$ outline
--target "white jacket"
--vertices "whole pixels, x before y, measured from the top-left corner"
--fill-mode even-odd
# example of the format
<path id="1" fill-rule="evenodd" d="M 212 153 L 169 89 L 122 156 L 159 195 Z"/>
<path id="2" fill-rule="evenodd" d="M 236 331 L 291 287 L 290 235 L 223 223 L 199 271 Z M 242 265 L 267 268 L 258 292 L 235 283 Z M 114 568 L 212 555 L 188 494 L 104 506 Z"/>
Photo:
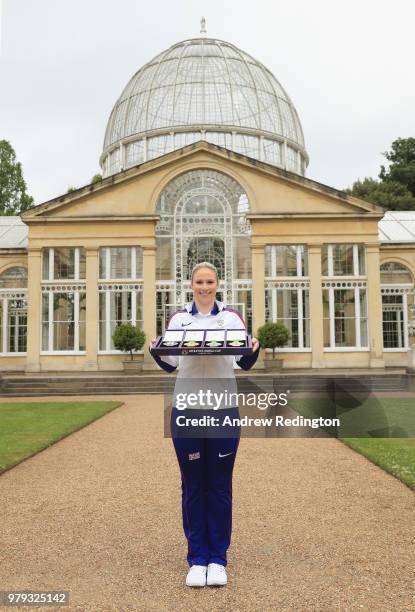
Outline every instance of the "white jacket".
<path id="1" fill-rule="evenodd" d="M 226 390 L 229 394 L 237 391 L 234 369 L 241 367 L 237 364 L 242 360 L 243 369 L 249 369 L 255 362 L 259 354 L 259 349 L 252 355 L 196 355 L 176 356 L 172 355 L 163 357 L 152 355 L 156 362 L 164 369 L 170 372 L 178 368 L 178 372 L 174 392 L 174 398 L 180 393 L 194 393 L 201 389 L 219 393 Z M 246 329 L 245 323 L 238 312 L 230 308 L 226 308 L 222 302 L 216 300 L 215 305 L 210 314 L 204 315 L 198 312 L 194 302 L 187 303 L 184 309 L 176 311 L 170 318 L 166 330 L 199 329 Z M 219 407 L 224 408 L 231 407 L 224 399 Z M 236 402 L 232 402 L 233 407 Z"/>
<path id="2" fill-rule="evenodd" d="M 184 310 L 178 310 L 171 316 L 166 330 L 201 329 L 245 329 L 245 324 L 238 312 L 224 307 L 222 302 L 216 301 L 217 308 L 213 309 L 209 315 L 203 315 L 197 311 L 194 302 L 186 304 Z M 190 355 L 188 356 L 163 356 L 162 360 L 178 368 L 178 378 L 229 378 L 234 377 L 234 370 L 237 362 L 243 355 Z"/>

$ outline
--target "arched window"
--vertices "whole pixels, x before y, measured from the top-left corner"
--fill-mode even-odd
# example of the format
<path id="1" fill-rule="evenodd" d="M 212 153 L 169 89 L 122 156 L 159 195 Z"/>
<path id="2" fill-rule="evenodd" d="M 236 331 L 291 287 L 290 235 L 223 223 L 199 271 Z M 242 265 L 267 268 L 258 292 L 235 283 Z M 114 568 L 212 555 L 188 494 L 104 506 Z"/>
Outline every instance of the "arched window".
<path id="1" fill-rule="evenodd" d="M 22 266 L 15 266 L 5 270 L 4 272 L 0 274 L 0 289 L 17 288 L 27 288 L 27 269 Z"/>
<path id="2" fill-rule="evenodd" d="M 387 262 L 380 265 L 380 270 L 381 284 L 412 284 L 413 280 L 411 272 L 403 265 L 399 263 L 395 262 Z"/>
<path id="3" fill-rule="evenodd" d="M 172 312 L 191 300 L 190 273 L 193 266 L 201 261 L 209 261 L 218 268 L 220 279 L 219 299 L 241 311 L 247 322 L 249 329 L 251 322 L 251 257 L 250 250 L 251 226 L 246 216 L 250 209 L 248 198 L 242 187 L 233 178 L 220 172 L 206 169 L 200 169 L 183 173 L 171 181 L 160 194 L 155 212 L 161 216 L 156 228 L 157 333 L 163 332 L 163 323 Z"/>
<path id="4" fill-rule="evenodd" d="M 14 266 L 7 269 L 0 274 L 0 354 L 9 354 L 22 353 L 26 352 L 27 340 L 27 301 L 26 297 L 27 279 L 27 269 L 23 266 Z"/>
<path id="5" fill-rule="evenodd" d="M 408 350 L 408 308 L 413 305 L 414 297 L 414 286 L 413 277 L 409 269 L 401 263 L 390 261 L 392 262 L 384 262 L 380 267 L 380 271 L 382 303 L 383 346 L 387 350 Z"/>

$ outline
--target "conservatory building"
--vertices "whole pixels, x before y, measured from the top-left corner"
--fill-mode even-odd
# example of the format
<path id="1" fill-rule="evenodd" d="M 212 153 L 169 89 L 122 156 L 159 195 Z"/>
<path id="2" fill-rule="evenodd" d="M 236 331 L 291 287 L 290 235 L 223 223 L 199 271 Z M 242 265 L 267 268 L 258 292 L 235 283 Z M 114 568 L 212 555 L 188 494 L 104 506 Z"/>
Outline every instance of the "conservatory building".
<path id="1" fill-rule="evenodd" d="M 122 369 L 123 355 L 114 348 L 112 335 L 116 326 L 126 321 L 143 329 L 148 340 L 163 332 L 169 315 L 192 299 L 189 274 L 196 263 L 209 260 L 220 271 L 219 299 L 240 312 L 252 334 L 266 321 L 283 321 L 291 335 L 281 350 L 285 368 L 380 368 L 406 365 L 409 345 L 408 326 L 412 314 L 415 266 L 415 213 L 391 212 L 305 177 L 308 160 L 301 123 L 292 101 L 272 73 L 259 62 L 230 43 L 202 36 L 178 43 L 151 60 L 130 79 L 110 114 L 100 161 L 104 179 L 33 207 L 18 217 L 0 217 L 0 368 L 4 371 L 112 371 Z M 144 369 L 157 369 L 145 346 L 143 351 Z M 255 367 L 261 370 L 268 355 L 264 350 Z"/>

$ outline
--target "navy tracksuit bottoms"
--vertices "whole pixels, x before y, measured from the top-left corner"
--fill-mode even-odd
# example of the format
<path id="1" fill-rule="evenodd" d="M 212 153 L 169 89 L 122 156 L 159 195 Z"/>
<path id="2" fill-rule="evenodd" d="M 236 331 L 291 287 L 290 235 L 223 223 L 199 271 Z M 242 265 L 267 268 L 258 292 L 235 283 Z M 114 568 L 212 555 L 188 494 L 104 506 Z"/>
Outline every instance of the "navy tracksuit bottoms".
<path id="1" fill-rule="evenodd" d="M 198 410 L 179 410 L 172 408 L 171 431 L 174 446 L 181 472 L 183 529 L 188 543 L 187 561 L 191 565 L 207 565 L 212 562 L 227 566 L 227 552 L 231 540 L 232 518 L 232 474 L 240 438 L 240 427 L 226 427 L 207 437 L 192 437 L 192 429 L 175 425 L 175 420 L 178 415 L 201 415 L 212 411 Z M 223 416 L 239 417 L 238 408 L 226 408 L 213 412 L 223 420 Z"/>

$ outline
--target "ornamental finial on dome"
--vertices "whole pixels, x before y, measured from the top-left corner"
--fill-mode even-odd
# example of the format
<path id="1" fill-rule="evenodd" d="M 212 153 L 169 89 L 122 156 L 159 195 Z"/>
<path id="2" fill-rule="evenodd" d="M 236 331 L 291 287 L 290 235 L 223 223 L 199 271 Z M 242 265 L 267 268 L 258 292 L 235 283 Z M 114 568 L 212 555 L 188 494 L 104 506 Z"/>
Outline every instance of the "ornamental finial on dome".
<path id="1" fill-rule="evenodd" d="M 205 35 L 206 35 L 207 32 L 206 27 L 206 21 L 205 17 L 202 16 L 200 23 L 200 28 L 201 26 L 200 33 L 200 34 Z"/>

